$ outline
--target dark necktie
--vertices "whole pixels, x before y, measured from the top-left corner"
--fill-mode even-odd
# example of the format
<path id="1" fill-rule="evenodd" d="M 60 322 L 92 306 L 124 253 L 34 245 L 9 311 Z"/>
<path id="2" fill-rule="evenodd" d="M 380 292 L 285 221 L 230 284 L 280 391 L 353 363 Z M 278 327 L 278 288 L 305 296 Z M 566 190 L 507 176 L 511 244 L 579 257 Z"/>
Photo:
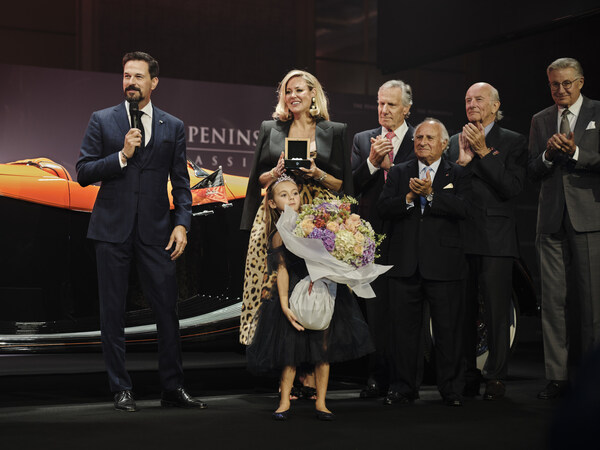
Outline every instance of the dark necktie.
<path id="1" fill-rule="evenodd" d="M 561 117 L 560 128 L 560 132 L 561 134 L 565 134 L 567 136 L 569 135 L 571 131 L 570 124 L 568 118 L 569 112 L 568 108 L 565 108 L 562 113 Z"/>
<path id="2" fill-rule="evenodd" d="M 138 128 L 140 129 L 142 137 L 141 141 L 141 145 L 140 148 L 144 148 L 145 146 L 145 132 L 142 120 L 144 113 L 143 111 L 137 111 L 137 118 Z"/>

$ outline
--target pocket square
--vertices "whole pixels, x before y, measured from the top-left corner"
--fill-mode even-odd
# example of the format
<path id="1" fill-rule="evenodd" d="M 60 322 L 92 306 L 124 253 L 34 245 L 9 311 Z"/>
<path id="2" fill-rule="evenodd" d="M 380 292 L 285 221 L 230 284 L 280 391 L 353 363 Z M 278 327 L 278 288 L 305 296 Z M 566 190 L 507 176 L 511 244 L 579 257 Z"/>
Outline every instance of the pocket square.
<path id="1" fill-rule="evenodd" d="M 596 129 L 595 122 L 596 121 L 590 121 L 587 126 L 585 130 Z"/>
<path id="2" fill-rule="evenodd" d="M 452 183 L 451 183 L 447 184 L 447 185 L 442 188 L 444 189 L 450 189 L 454 188 L 454 187 Z"/>

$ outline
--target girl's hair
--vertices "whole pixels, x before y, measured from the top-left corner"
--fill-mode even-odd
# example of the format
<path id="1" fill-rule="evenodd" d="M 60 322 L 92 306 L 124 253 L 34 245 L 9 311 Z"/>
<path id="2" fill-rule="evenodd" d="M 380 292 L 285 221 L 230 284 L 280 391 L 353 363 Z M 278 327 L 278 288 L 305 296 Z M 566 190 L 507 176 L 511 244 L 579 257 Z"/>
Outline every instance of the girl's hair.
<path id="1" fill-rule="evenodd" d="M 269 204 L 269 200 L 274 200 L 274 188 L 280 183 L 286 181 L 291 182 L 297 185 L 297 184 L 292 178 L 287 175 L 283 175 L 269 185 L 267 189 L 264 198 L 264 213 L 265 229 L 267 237 L 271 236 L 271 235 L 275 230 L 275 225 L 279 218 L 281 214 L 277 208 L 271 208 Z"/>

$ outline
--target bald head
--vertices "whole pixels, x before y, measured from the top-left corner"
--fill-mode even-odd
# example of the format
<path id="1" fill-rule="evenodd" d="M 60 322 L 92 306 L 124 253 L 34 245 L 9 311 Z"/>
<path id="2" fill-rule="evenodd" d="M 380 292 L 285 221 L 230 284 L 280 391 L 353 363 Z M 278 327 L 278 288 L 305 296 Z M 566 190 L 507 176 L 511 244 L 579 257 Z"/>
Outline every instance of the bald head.
<path id="1" fill-rule="evenodd" d="M 479 82 L 472 85 L 468 90 L 465 97 L 465 107 L 468 120 L 473 123 L 481 123 L 484 127 L 495 121 L 502 118 L 501 112 L 499 111 L 500 103 L 498 91 L 490 84 L 483 82 Z"/>

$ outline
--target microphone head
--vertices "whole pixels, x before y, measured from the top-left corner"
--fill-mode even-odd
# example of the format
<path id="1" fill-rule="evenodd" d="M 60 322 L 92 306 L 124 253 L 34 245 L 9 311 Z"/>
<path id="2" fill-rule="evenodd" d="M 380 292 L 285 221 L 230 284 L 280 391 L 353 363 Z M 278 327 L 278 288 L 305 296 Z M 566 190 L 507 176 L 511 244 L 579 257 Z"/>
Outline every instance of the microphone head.
<path id="1" fill-rule="evenodd" d="M 138 101 L 131 101 L 129 107 L 130 112 L 138 113 L 137 112 L 139 111 L 139 105 Z"/>

